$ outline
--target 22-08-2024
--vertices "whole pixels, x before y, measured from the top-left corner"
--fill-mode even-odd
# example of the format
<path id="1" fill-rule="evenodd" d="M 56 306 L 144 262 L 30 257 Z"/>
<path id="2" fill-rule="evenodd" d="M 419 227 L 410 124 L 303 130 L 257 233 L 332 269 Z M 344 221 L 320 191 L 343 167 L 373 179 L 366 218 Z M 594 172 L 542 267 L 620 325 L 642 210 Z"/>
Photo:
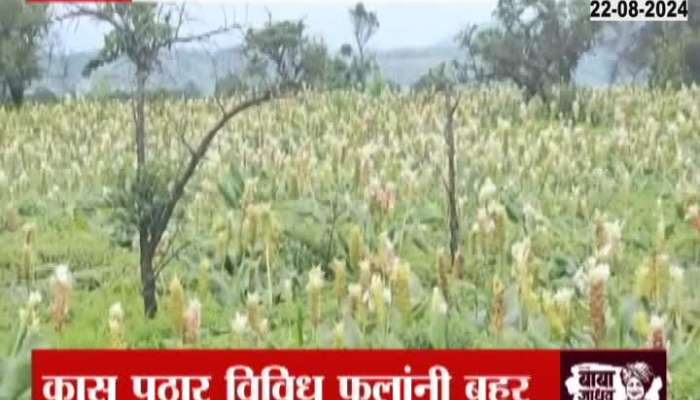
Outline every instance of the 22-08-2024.
<path id="1" fill-rule="evenodd" d="M 590 19 L 594 21 L 685 21 L 688 19 L 688 5 L 686 0 L 591 0 Z"/>

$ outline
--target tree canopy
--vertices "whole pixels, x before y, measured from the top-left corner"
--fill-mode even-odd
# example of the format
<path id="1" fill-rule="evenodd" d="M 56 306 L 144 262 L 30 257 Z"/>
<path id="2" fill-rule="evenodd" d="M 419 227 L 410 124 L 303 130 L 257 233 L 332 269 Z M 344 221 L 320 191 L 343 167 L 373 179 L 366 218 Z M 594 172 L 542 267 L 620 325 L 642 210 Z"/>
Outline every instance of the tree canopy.
<path id="1" fill-rule="evenodd" d="M 8 90 L 13 103 L 18 106 L 22 104 L 25 92 L 30 83 L 40 76 L 40 54 L 41 46 L 48 30 L 49 22 L 49 13 L 47 5 L 26 5 L 23 0 L 2 0 L 0 4 L 0 78 L 2 82 L 3 94 Z"/>
<path id="2" fill-rule="evenodd" d="M 494 16 L 497 25 L 481 30 L 467 28 L 460 36 L 462 47 L 467 50 L 469 59 L 467 67 L 471 69 L 472 77 L 479 80 L 508 80 L 523 88 L 528 96 L 545 95 L 551 85 L 570 82 L 582 56 L 593 47 L 600 26 L 589 21 L 589 3 L 583 0 L 499 0 Z"/>

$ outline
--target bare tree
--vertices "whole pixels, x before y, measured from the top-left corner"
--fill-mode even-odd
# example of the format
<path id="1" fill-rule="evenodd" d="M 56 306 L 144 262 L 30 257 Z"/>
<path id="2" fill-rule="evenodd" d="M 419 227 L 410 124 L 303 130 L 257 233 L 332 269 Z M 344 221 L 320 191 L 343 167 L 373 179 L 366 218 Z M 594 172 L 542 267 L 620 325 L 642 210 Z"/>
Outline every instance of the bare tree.
<path id="1" fill-rule="evenodd" d="M 450 261 L 453 273 L 460 278 L 463 272 L 463 256 L 460 249 L 460 230 L 458 210 L 456 175 L 456 147 L 454 129 L 454 121 L 456 112 L 460 102 L 460 97 L 457 86 L 465 80 L 463 67 L 454 62 L 442 64 L 428 75 L 421 78 L 422 82 L 419 82 L 419 86 L 413 86 L 419 90 L 429 90 L 429 95 L 425 101 L 431 100 L 444 95 L 444 110 L 445 114 L 444 137 L 446 148 L 447 170 L 447 176 L 442 178 L 447 200 L 447 206 L 450 256 Z"/>
<path id="2" fill-rule="evenodd" d="M 454 127 L 454 116 L 460 101 L 459 97 L 454 95 L 450 89 L 445 92 L 445 106 L 446 120 L 444 132 L 447 149 L 448 175 L 445 184 L 445 188 L 447 196 L 449 222 L 451 263 L 454 269 L 459 250 L 459 241 L 460 235 L 459 218 L 457 209 L 456 168 L 455 155 L 456 157 Z"/>
<path id="3" fill-rule="evenodd" d="M 367 55 L 366 50 L 368 42 L 374 35 L 379 28 L 379 21 L 375 12 L 368 11 L 365 7 L 363 3 L 360 2 L 350 9 L 350 16 L 353 27 L 353 37 L 358 54 L 354 64 L 354 67 L 359 83 L 364 84 L 367 77 L 367 72 L 372 68 L 371 60 Z"/>
<path id="4" fill-rule="evenodd" d="M 218 34 L 229 31 L 233 27 L 225 26 L 215 30 L 197 35 L 183 36 L 181 30 L 185 17 L 184 6 L 178 7 L 150 4 L 138 4 L 128 5 L 108 4 L 97 6 L 78 6 L 72 11 L 72 16 L 85 16 L 110 25 L 111 31 L 105 36 L 105 45 L 96 57 L 86 67 L 84 73 L 89 74 L 99 67 L 114 62 L 121 57 L 126 57 L 135 68 L 136 89 L 133 97 L 134 111 L 133 115 L 135 148 L 137 162 L 135 183 L 131 189 L 134 208 L 131 212 L 132 221 L 138 230 L 140 254 L 140 267 L 145 315 L 151 319 L 157 314 L 156 283 L 157 272 L 154 263 L 158 248 L 186 188 L 215 138 L 229 121 L 244 111 L 259 105 L 273 98 L 273 91 L 265 91 L 228 109 L 221 107 L 222 114 L 219 119 L 201 138 L 194 147 L 181 135 L 180 139 L 189 152 L 189 160 L 166 182 L 161 182 L 156 170 L 148 162 L 149 151 L 146 118 L 146 87 L 148 79 L 158 66 L 162 53 L 179 44 L 204 40 Z"/>

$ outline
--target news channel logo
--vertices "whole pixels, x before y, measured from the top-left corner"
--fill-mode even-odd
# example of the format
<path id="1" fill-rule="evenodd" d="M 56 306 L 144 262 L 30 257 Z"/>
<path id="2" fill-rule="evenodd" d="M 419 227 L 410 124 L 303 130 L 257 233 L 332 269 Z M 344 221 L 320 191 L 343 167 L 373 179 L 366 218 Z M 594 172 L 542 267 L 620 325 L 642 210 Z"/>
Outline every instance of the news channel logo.
<path id="1" fill-rule="evenodd" d="M 667 363 L 665 351 L 583 351 L 564 351 L 561 356 L 561 399 L 566 400 L 667 400 Z"/>

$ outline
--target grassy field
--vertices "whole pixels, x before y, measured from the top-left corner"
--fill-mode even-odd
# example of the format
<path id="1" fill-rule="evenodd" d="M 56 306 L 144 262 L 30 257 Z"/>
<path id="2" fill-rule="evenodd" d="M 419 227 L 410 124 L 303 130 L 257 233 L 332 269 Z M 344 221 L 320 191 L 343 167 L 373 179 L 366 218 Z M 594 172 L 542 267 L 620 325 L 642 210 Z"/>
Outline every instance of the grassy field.
<path id="1" fill-rule="evenodd" d="M 670 350 L 673 399 L 699 399 L 700 262 L 700 150 L 699 89 L 665 91 L 634 88 L 580 92 L 577 98 L 549 104 L 524 101 L 518 92 L 503 87 L 463 92 L 455 123 L 461 258 L 451 264 L 448 253 L 449 233 L 444 181 L 447 173 L 443 102 L 439 96 L 397 94 L 307 93 L 252 110 L 226 127 L 199 171 L 164 244 L 160 263 L 176 250 L 158 278 L 159 314 L 150 322 L 143 317 L 135 233 L 111 204 L 135 164 L 130 104 L 71 100 L 57 105 L 29 106 L 19 111 L 0 111 L 0 350 L 16 348 L 17 333 L 29 331 L 52 347 L 203 347 L 375 347 L 410 348 L 585 347 L 636 348 L 662 345 Z M 188 155 L 182 139 L 193 141 L 215 122 L 219 111 L 214 101 L 157 101 L 149 106 L 150 163 L 166 177 Z"/>

